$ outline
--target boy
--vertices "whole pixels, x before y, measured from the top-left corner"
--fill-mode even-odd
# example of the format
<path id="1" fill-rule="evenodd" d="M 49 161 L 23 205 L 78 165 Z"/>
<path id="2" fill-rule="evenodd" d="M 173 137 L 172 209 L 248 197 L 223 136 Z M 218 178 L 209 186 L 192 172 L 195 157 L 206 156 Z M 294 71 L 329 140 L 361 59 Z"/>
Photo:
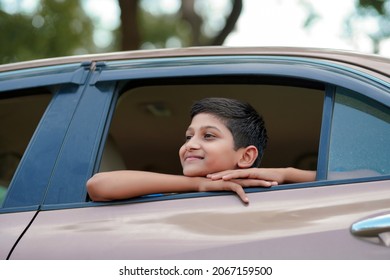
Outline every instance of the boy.
<path id="1" fill-rule="evenodd" d="M 315 180 L 315 171 L 305 171 L 292 168 L 264 169 L 258 167 L 267 143 L 267 135 L 263 119 L 258 114 L 253 107 L 246 103 L 231 99 L 221 98 L 206 98 L 195 103 L 191 110 L 191 123 L 186 132 L 186 140 L 179 151 L 179 155 L 183 170 L 183 175 L 173 175 L 139 171 L 114 171 L 95 174 L 87 183 L 87 187 L 90 198 L 95 201 L 104 201 L 129 198 L 154 193 L 162 193 L 204 191 L 234 191 L 245 204 L 249 201 L 242 187 L 267 187 L 288 182 L 301 182 Z"/>

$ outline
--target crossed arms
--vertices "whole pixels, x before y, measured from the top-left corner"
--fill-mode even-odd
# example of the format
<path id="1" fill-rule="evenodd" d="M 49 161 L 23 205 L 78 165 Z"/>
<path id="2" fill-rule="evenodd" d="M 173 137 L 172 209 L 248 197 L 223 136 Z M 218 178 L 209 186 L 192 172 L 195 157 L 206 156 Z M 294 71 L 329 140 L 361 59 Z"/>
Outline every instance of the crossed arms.
<path id="1" fill-rule="evenodd" d="M 148 194 L 159 193 L 175 193 L 203 191 L 234 191 L 245 204 L 249 202 L 243 187 L 269 187 L 286 183 L 295 183 L 311 181 L 315 181 L 316 172 L 303 170 L 292 168 L 252 168 L 245 169 L 228 170 L 208 175 L 207 177 L 189 177 L 181 175 L 174 175 L 140 171 L 126 170 L 98 173 L 88 180 L 87 184 L 87 188 L 90 198 L 95 201 L 106 201 L 131 198 Z"/>

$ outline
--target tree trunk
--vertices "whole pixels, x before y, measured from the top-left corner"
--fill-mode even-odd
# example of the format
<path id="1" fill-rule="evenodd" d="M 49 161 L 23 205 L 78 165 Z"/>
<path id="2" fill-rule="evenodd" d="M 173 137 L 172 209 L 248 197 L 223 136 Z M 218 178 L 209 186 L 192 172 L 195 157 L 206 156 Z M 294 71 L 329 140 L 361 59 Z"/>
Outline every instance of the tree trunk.
<path id="1" fill-rule="evenodd" d="M 212 45 L 222 45 L 229 34 L 233 31 L 237 21 L 241 13 L 243 5 L 242 0 L 234 0 L 232 10 L 226 21 L 226 23 L 224 27 L 221 31 L 213 40 L 211 44 Z"/>
<path id="2" fill-rule="evenodd" d="M 232 10 L 226 20 L 226 23 L 223 29 L 209 42 L 202 42 L 201 37 L 202 18 L 195 13 L 194 6 L 195 0 L 182 0 L 181 8 L 182 18 L 190 24 L 192 33 L 192 39 L 191 46 L 208 45 L 222 45 L 225 40 L 229 34 L 233 31 L 236 23 L 240 15 L 242 10 L 243 4 L 242 0 L 232 0 Z"/>
<path id="3" fill-rule="evenodd" d="M 182 0 L 181 3 L 181 14 L 182 18 L 190 24 L 191 28 L 191 35 L 192 33 L 190 45 L 194 46 L 198 46 L 201 45 L 201 34 L 202 18 L 195 12 L 194 8 L 195 0 Z"/>
<path id="4" fill-rule="evenodd" d="M 135 50 L 139 49 L 141 40 L 139 32 L 137 13 L 138 15 L 138 8 L 139 0 L 119 0 L 119 5 L 121 12 L 120 19 L 121 17 L 121 50 Z"/>

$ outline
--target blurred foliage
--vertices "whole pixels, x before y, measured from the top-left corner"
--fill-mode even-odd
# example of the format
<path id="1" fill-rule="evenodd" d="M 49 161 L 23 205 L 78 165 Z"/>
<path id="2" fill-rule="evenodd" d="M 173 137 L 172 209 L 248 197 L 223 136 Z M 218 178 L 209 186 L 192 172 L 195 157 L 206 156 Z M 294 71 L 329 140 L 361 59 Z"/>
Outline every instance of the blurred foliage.
<path id="1" fill-rule="evenodd" d="M 188 25 L 185 24 L 180 18 L 178 14 L 163 14 L 159 16 L 156 16 L 147 11 L 141 9 L 139 12 L 139 32 L 141 35 L 141 45 L 144 44 L 144 47 L 152 46 L 156 48 L 162 48 L 167 47 L 167 42 L 171 38 L 177 38 L 179 45 L 186 46 L 190 46 L 190 33 L 191 31 Z"/>
<path id="2" fill-rule="evenodd" d="M 216 4 L 211 0 L 177 0 L 177 11 L 164 11 L 158 8 L 164 1 L 148 0 L 118 0 L 121 11 L 121 23 L 119 35 L 121 42 L 121 50 L 128 50 L 146 48 L 183 47 L 209 45 L 222 45 L 227 36 L 232 32 L 242 10 L 242 0 L 228 0 L 220 1 Z"/>
<path id="3" fill-rule="evenodd" d="M 213 8 L 213 0 L 177 0 L 177 10 L 168 13 L 161 10 L 157 13 L 150 8 L 152 4 L 158 6 L 161 1 L 151 0 L 116 0 L 121 9 L 121 21 L 132 19 L 125 30 L 121 25 L 115 30 L 108 30 L 113 34 L 101 33 L 96 32 L 97 25 L 96 20 L 84 11 L 82 7 L 83 0 L 37 0 L 37 8 L 30 11 L 16 11 L 7 13 L 3 3 L 8 0 L 0 0 L 0 63 L 7 63 L 35 59 L 89 53 L 116 51 L 126 49 L 149 48 L 182 47 L 198 45 L 220 45 L 233 29 L 242 9 L 242 0 L 225 0 L 223 10 L 220 6 L 217 13 Z M 390 37 L 390 0 L 355 0 L 356 8 L 346 21 L 347 34 L 352 41 L 358 36 L 367 36 L 373 46 L 374 52 L 379 52 L 381 42 Z M 304 28 L 310 28 L 320 17 L 309 0 L 300 0 L 308 15 L 307 19 L 303 24 Z M 93 41 L 94 36 L 109 42 L 105 47 L 98 47 Z M 364 31 L 359 24 L 365 20 L 370 23 Z M 23 1 L 15 0 L 15 4 Z M 100 3 L 96 0 L 95 5 Z"/>
<path id="4" fill-rule="evenodd" d="M 383 15 L 384 15 L 389 12 L 387 11 L 386 10 L 386 5 L 388 5 L 387 1 L 385 0 L 359 0 L 357 1 L 358 7 L 362 10 L 372 9 L 375 10 L 378 14 Z"/>
<path id="5" fill-rule="evenodd" d="M 20 12 L 13 14 L 8 14 L 0 9 L 0 63 L 6 63 L 34 59 L 69 55 L 86 53 L 94 50 L 92 38 L 93 26 L 91 21 L 85 13 L 80 4 L 80 0 L 68 0 L 64 1 L 56 0 L 40 0 L 37 9 L 30 13 L 24 12 Z"/>
<path id="6" fill-rule="evenodd" d="M 178 0 L 178 11 L 166 13 L 161 9 L 159 13 L 151 12 L 150 5 L 158 6 L 161 1 L 135 0 L 117 0 L 121 9 L 121 21 L 127 20 L 127 29 L 120 26 L 115 30 L 110 30 L 113 36 L 107 36 L 102 38 L 109 41 L 106 47 L 98 47 L 94 42 L 94 36 L 100 39 L 108 33 L 96 33 L 97 19 L 85 12 L 82 7 L 83 0 L 36 0 L 38 4 L 37 8 L 30 11 L 18 10 L 8 14 L 2 4 L 5 0 L 0 0 L 0 56 L 0 64 L 35 59 L 88 53 L 105 52 L 131 49 L 177 47 L 199 45 L 210 45 L 224 27 L 222 23 L 217 30 L 210 22 L 217 19 L 224 23 L 226 28 L 229 21 L 233 27 L 241 10 L 242 0 L 226 0 L 225 11 L 219 10 L 219 14 L 213 13 L 211 2 L 207 0 Z M 222 41 L 232 29 L 231 25 L 222 37 Z M 230 16 L 236 11 L 235 18 Z M 16 4 L 24 1 L 16 0 Z M 99 4 L 97 0 L 93 4 Z M 127 40 L 127 44 L 122 43 Z"/>
<path id="7" fill-rule="evenodd" d="M 343 28 L 345 32 L 344 37 L 345 39 L 349 39 L 352 43 L 357 45 L 364 41 L 366 45 L 371 45 L 371 53 L 380 53 L 381 47 L 381 42 L 382 42 L 390 37 L 390 0 L 355 0 L 355 9 L 351 11 L 345 20 Z M 303 26 L 305 28 L 310 29 L 315 23 L 321 19 L 313 4 L 314 0 L 300 0 L 300 4 L 306 11 L 307 16 Z"/>
<path id="8" fill-rule="evenodd" d="M 357 0 L 356 5 L 356 12 L 351 15 L 346 22 L 346 26 L 350 37 L 356 36 L 357 31 L 364 32 L 369 38 L 372 44 L 373 53 L 380 53 L 380 46 L 381 42 L 389 38 L 390 38 L 390 0 Z M 367 24 L 365 26 L 357 27 L 358 24 L 363 22 Z"/>

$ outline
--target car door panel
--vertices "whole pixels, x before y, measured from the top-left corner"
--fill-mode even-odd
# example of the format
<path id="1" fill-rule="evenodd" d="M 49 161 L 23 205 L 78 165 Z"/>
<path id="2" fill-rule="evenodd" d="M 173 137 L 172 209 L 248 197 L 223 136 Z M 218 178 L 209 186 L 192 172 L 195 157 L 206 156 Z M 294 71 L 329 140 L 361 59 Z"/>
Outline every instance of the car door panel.
<path id="1" fill-rule="evenodd" d="M 21 236 L 34 217 L 37 211 L 27 211 L 29 212 L 9 213 L 4 213 L 0 215 L 0 260 L 5 260 L 11 251 L 13 247 Z"/>
<path id="2" fill-rule="evenodd" d="M 33 224 L 12 254 L 11 259 L 91 259 L 238 259 L 390 259 L 390 249 L 378 242 L 372 243 L 357 238 L 350 233 L 351 225 L 362 218 L 381 212 L 390 210 L 390 189 L 388 180 L 384 181 L 286 189 L 280 187 L 270 191 L 249 193 L 250 205 L 243 205 L 235 195 L 228 195 L 192 198 L 136 203 L 97 206 L 63 210 L 41 211 Z"/>

